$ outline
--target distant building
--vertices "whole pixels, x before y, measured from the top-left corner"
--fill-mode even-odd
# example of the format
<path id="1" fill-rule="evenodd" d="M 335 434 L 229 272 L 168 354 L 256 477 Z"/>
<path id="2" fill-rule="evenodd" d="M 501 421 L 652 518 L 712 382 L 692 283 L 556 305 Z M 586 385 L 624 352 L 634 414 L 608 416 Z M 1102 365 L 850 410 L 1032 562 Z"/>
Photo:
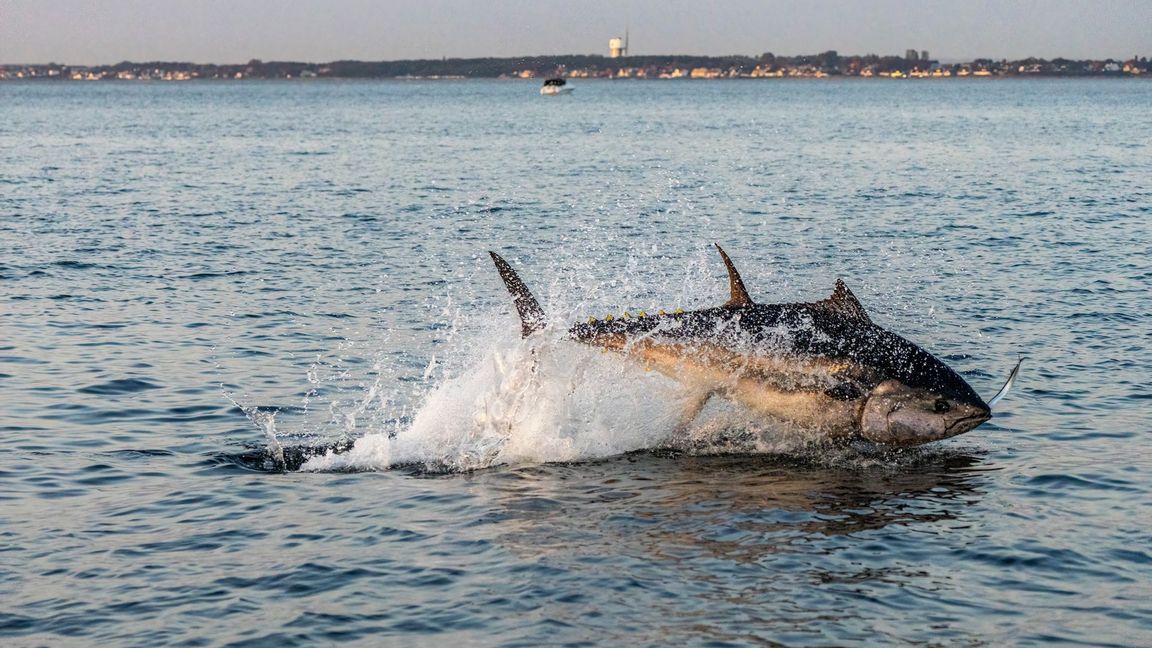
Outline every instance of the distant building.
<path id="1" fill-rule="evenodd" d="M 628 47 L 628 39 L 627 35 L 622 39 L 619 37 L 614 37 L 609 40 L 609 54 L 610 58 L 619 58 L 627 55 Z"/>
<path id="2" fill-rule="evenodd" d="M 924 61 L 928 61 L 930 60 L 929 51 L 927 50 L 922 50 L 920 53 L 920 60 Z"/>
<path id="3" fill-rule="evenodd" d="M 916 49 L 907 49 L 905 55 L 905 59 L 911 61 L 915 61 L 919 60 L 919 55 Z"/>

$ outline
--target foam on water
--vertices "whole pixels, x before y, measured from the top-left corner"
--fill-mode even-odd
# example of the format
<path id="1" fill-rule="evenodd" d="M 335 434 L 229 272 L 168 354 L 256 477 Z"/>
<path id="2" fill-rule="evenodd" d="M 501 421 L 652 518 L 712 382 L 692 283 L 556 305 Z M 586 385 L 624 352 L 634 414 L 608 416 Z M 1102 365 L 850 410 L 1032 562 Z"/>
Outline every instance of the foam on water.
<path id="1" fill-rule="evenodd" d="M 329 452 L 304 463 L 302 470 L 377 470 L 399 465 L 419 464 L 434 470 L 467 471 L 493 465 L 586 460 L 660 445 L 675 427 L 679 396 L 675 384 L 620 357 L 565 341 L 551 330 L 549 337 L 535 336 L 531 341 L 498 341 L 458 376 L 443 380 L 429 392 L 409 424 L 393 434 L 375 430 L 357 440 L 349 452 Z"/>

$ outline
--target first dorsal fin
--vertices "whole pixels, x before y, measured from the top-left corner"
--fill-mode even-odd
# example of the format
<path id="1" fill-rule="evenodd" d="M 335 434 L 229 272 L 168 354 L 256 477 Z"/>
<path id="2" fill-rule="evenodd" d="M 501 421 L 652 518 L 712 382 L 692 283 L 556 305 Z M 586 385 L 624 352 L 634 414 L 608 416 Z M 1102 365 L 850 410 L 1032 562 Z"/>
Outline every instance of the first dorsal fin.
<path id="1" fill-rule="evenodd" d="M 514 270 L 500 255 L 490 251 L 491 256 L 508 291 L 512 296 L 522 324 L 522 337 L 527 337 L 534 332 L 543 329 L 546 324 L 546 317 L 538 302 Z"/>
<path id="2" fill-rule="evenodd" d="M 730 300 L 723 305 L 726 307 L 739 307 L 754 304 L 747 291 L 737 270 L 729 257 L 719 244 L 715 244 L 726 266 L 729 277 L 730 287 Z"/>
<path id="3" fill-rule="evenodd" d="M 824 310 L 867 323 L 871 323 L 870 319 L 862 305 L 842 280 L 838 279 L 832 294 L 829 298 L 814 304 Z"/>

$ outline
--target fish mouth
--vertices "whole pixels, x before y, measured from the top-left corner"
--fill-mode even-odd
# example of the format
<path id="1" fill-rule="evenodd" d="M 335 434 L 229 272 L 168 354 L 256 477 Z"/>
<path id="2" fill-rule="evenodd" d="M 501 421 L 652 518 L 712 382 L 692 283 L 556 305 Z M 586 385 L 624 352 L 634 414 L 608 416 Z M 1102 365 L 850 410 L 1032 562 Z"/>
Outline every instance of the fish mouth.
<path id="1" fill-rule="evenodd" d="M 982 413 L 957 419 L 947 426 L 945 430 L 945 438 L 955 436 L 969 431 L 977 427 L 992 418 L 990 413 Z"/>

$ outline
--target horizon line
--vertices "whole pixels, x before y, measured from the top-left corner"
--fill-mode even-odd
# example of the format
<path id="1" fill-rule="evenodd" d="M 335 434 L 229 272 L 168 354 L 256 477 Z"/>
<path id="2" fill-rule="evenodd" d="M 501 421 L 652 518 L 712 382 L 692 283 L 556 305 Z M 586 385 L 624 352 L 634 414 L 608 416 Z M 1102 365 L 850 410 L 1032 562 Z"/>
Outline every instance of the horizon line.
<path id="1" fill-rule="evenodd" d="M 741 54 L 641 54 L 613 57 L 602 54 L 540 54 L 505 56 L 453 56 L 387 59 L 369 59 L 339 58 L 323 61 L 251 58 L 247 61 L 221 63 L 174 59 L 145 59 L 137 60 L 125 59 L 112 63 L 22 62 L 0 62 L 0 67 L 19 66 L 104 67 L 112 67 L 125 64 L 188 64 L 204 66 L 229 66 L 250 65 L 256 62 L 261 64 L 284 63 L 315 65 L 350 62 L 359 63 L 392 63 L 430 61 L 517 60 L 578 57 L 617 60 L 649 58 L 673 58 L 678 57 L 708 59 L 744 58 L 756 60 L 769 53 L 777 58 L 813 57 L 832 52 L 843 58 L 879 57 L 906 58 L 898 53 L 840 54 L 838 50 L 825 50 L 821 52 L 798 54 L 780 54 L 765 52 L 757 55 Z M 1124 61 L 1148 58 L 1148 55 L 1134 54 L 1126 57 L 1082 58 L 1070 58 L 1062 55 L 1049 58 L 1032 55 L 1020 58 L 978 56 L 969 58 L 959 57 L 929 58 L 940 63 L 964 63 L 984 60 L 995 61 L 1020 61 L 1032 59 L 1050 61 L 1060 59 L 1072 61 Z"/>

